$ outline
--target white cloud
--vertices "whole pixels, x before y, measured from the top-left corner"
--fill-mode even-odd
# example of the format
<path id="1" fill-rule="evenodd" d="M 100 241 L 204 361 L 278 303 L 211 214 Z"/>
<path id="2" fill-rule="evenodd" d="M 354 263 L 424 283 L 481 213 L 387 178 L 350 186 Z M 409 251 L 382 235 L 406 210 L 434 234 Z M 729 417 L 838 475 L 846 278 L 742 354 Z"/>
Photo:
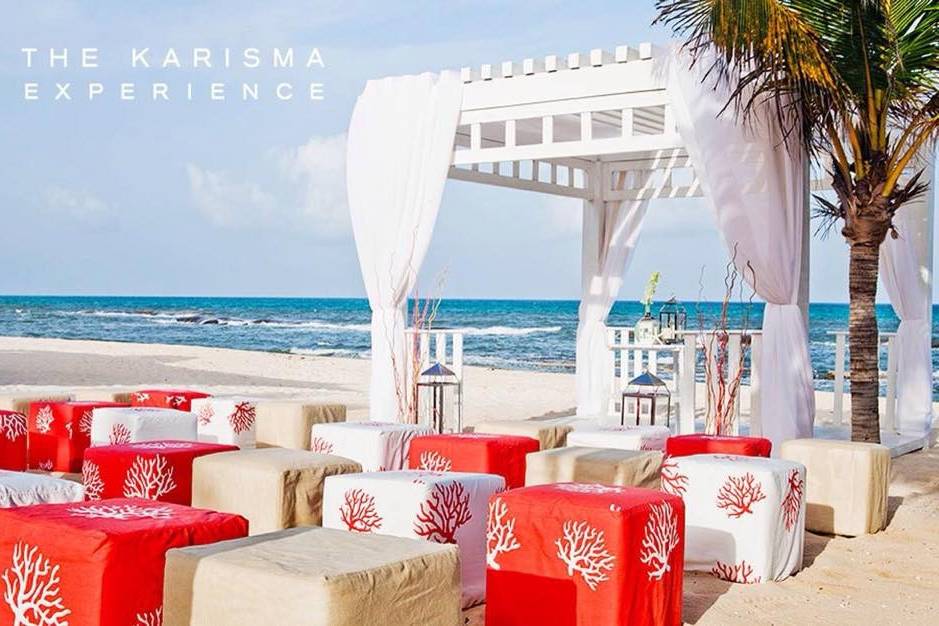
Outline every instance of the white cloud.
<path id="1" fill-rule="evenodd" d="M 345 183 L 346 137 L 345 133 L 326 137 L 313 137 L 304 145 L 282 152 L 279 161 L 280 170 L 286 180 L 299 187 L 300 195 L 297 216 L 301 221 L 314 227 L 321 236 L 333 236 L 347 232 L 350 224 Z"/>
<path id="2" fill-rule="evenodd" d="M 114 212 L 111 206 L 93 194 L 82 190 L 76 190 L 55 186 L 44 191 L 42 197 L 44 208 L 51 212 L 63 214 L 86 221 L 98 221 L 111 216 Z"/>
<path id="3" fill-rule="evenodd" d="M 227 171 L 212 171 L 193 164 L 186 166 L 193 204 L 214 224 L 231 228 L 304 228 L 320 239 L 332 238 L 349 232 L 349 220 L 345 186 L 345 134 L 326 137 L 314 137 L 304 144 L 290 149 L 271 149 L 260 159 L 252 180 L 240 179 Z"/>
<path id="4" fill-rule="evenodd" d="M 195 205 L 212 222 L 221 226 L 232 227 L 251 226 L 261 223 L 272 214 L 276 206 L 276 200 L 271 194 L 265 191 L 257 184 L 252 182 L 233 180 L 229 173 L 205 170 L 194 164 L 188 164 L 187 170 L 192 198 Z"/>

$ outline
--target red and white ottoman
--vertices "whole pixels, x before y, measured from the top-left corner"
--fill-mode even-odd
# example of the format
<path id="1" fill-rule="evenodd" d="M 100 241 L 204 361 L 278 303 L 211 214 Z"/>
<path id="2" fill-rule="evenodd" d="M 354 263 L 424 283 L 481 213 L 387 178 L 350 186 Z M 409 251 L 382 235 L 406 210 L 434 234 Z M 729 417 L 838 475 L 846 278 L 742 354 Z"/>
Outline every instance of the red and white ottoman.
<path id="1" fill-rule="evenodd" d="M 235 445 L 242 449 L 256 447 L 256 420 L 257 412 L 256 401 L 244 398 L 216 396 L 192 400 L 191 409 L 198 419 L 198 439 L 205 442 Z"/>
<path id="2" fill-rule="evenodd" d="M 39 505 L 0 510 L 0 574 L 5 584 L 5 602 L 0 602 L 0 624 L 29 624 L 83 626 L 157 625 L 162 623 L 162 594 L 165 554 L 169 549 L 245 537 L 248 523 L 239 516 L 138 499 L 119 499 L 99 502 Z"/>
<path id="3" fill-rule="evenodd" d="M 434 430 L 428 426 L 398 423 L 371 421 L 327 423 L 313 425 L 311 431 L 311 451 L 335 455 L 351 459 L 361 464 L 364 472 L 399 470 L 407 468 L 410 444 L 415 437 L 432 434 Z"/>
<path id="4" fill-rule="evenodd" d="M 25 414 L 16 411 L 0 410 L 0 469 L 7 470 L 23 471 L 27 469 L 27 418 Z"/>
<path id="5" fill-rule="evenodd" d="M 706 571 L 726 581 L 748 584 L 783 580 L 802 568 L 806 503 L 804 498 L 806 470 L 802 464 L 784 460 L 732 455 L 696 455 L 667 458 L 662 465 L 662 490 L 684 498 L 687 518 L 685 558 L 686 570 Z"/>
<path id="6" fill-rule="evenodd" d="M 28 464 L 30 469 L 61 472 L 80 472 L 84 452 L 91 444 L 93 414 L 96 409 L 126 407 L 126 404 L 110 402 L 80 401 L 68 401 L 66 402 L 43 402 L 31 403 L 29 411 L 29 439 Z"/>
<path id="7" fill-rule="evenodd" d="M 725 454 L 758 457 L 770 457 L 772 446 L 771 440 L 759 437 L 725 436 L 698 434 L 670 436 L 666 443 L 665 453 L 672 457 L 702 454 Z"/>
<path id="8" fill-rule="evenodd" d="M 193 413 L 177 410 L 146 407 L 127 407 L 123 408 L 98 408 L 93 411 L 91 438 L 91 446 L 112 445 L 137 442 L 170 440 L 191 441 L 197 440 L 196 418 Z"/>
<path id="9" fill-rule="evenodd" d="M 81 484 L 75 482 L 46 475 L 25 472 L 0 470 L 0 508 L 35 505 L 39 504 L 78 502 L 84 500 L 84 492 Z"/>
<path id="10" fill-rule="evenodd" d="M 175 409 L 190 412 L 192 400 L 207 397 L 211 394 L 193 390 L 177 389 L 144 389 L 130 393 L 130 402 L 132 406 L 137 406 Z"/>
<path id="11" fill-rule="evenodd" d="M 540 450 L 539 440 L 530 437 L 473 433 L 459 434 L 427 435 L 416 437 L 411 442 L 409 453 L 409 468 L 436 471 L 474 472 L 500 475 L 504 478 L 508 489 L 524 486 L 526 469 L 526 455 Z"/>
<path id="12" fill-rule="evenodd" d="M 685 515 L 683 502 L 679 498 L 655 490 L 575 483 L 565 483 L 521 488 L 491 497 L 488 517 L 487 548 L 488 564 L 486 626 L 525 626 L 537 624 L 589 626 L 603 624 L 681 625 Z"/>
<path id="13" fill-rule="evenodd" d="M 133 497 L 187 505 L 191 505 L 192 487 L 192 466 L 195 458 L 219 452 L 238 450 L 236 446 L 187 441 L 152 441 L 106 446 L 93 447 L 86 450 L 82 470 L 82 478 L 87 499 L 92 500 L 126 497 Z"/>
<path id="14" fill-rule="evenodd" d="M 571 432 L 567 438 L 567 446 L 574 446 L 631 450 L 664 451 L 667 440 L 671 434 L 669 429 L 665 426 L 627 426 L 601 426 L 594 429 L 590 428 Z"/>
<path id="15" fill-rule="evenodd" d="M 460 549 L 463 606 L 467 607 L 485 601 L 486 539 L 487 504 L 491 495 L 504 491 L 504 478 L 490 474 L 415 471 L 411 470 L 338 475 L 326 477 L 323 504 L 323 527 L 415 538 L 446 544 L 457 544 Z"/>

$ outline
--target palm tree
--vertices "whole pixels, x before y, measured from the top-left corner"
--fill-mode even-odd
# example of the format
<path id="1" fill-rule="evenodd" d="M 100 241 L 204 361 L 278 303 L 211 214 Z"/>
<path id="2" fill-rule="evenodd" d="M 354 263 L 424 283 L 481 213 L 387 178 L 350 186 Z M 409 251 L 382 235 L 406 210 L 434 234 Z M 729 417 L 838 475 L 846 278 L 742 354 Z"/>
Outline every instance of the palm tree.
<path id="1" fill-rule="evenodd" d="M 878 339 L 875 306 L 880 246 L 887 236 L 899 237 L 892 219 L 901 206 L 927 189 L 919 180 L 923 170 L 910 174 L 907 170 L 916 166 L 915 156 L 935 139 L 939 125 L 939 11 L 935 0 L 656 0 L 657 22 L 665 24 L 685 40 L 684 48 L 696 62 L 708 63 L 708 80 L 723 81 L 731 87 L 728 109 L 743 122 L 767 103 L 783 125 L 789 147 L 829 158 L 836 203 L 818 196 L 816 214 L 823 219 L 821 230 L 825 234 L 835 223 L 844 222 L 841 232 L 850 248 L 849 288 L 850 298 L 849 332 L 851 380 L 852 440 L 879 442 L 878 389 Z"/>

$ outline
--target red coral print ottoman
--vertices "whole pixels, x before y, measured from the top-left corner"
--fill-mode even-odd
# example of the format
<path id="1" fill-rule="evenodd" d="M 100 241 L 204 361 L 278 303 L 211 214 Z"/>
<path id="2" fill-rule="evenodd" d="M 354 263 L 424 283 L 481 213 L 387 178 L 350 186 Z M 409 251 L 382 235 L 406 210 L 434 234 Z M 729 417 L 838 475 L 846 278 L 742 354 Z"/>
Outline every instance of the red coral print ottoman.
<path id="1" fill-rule="evenodd" d="M 730 455 L 693 455 L 666 459 L 662 467 L 662 490 L 684 498 L 687 516 L 685 559 L 686 569 L 709 572 L 722 579 L 738 583 L 755 583 L 783 580 L 802 568 L 805 519 L 805 466 L 786 460 Z"/>
<path id="2" fill-rule="evenodd" d="M 500 476 L 474 473 L 411 471 L 404 470 L 330 476 L 326 478 L 323 502 L 323 527 L 362 533 L 373 533 L 421 539 L 460 546 L 463 607 L 471 606 L 485 600 L 485 556 L 487 504 L 491 495 L 504 491 L 504 481 Z"/>
<path id="3" fill-rule="evenodd" d="M 168 549 L 210 543 L 247 536 L 247 521 L 239 516 L 138 499 L 117 499 L 98 502 L 40 505 L 0 510 L 0 587 L 4 588 L 0 607 L 0 623 L 22 625 L 117 626 L 161 624 L 165 554 Z"/>
<path id="4" fill-rule="evenodd" d="M 525 486 L 526 454 L 539 451 L 540 447 L 538 440 L 529 437 L 472 433 L 466 434 L 429 435 L 417 437 L 411 441 L 409 453 L 409 468 L 436 471 L 476 472 L 501 475 L 505 480 L 507 489 Z"/>
<path id="5" fill-rule="evenodd" d="M 209 397 L 210 394 L 194 390 L 174 389 L 145 389 L 134 392 L 130 396 L 131 406 L 138 406 L 175 409 L 183 411 L 191 411 L 191 400 Z"/>
<path id="6" fill-rule="evenodd" d="M 205 442 L 235 445 L 242 449 L 256 447 L 256 419 L 257 411 L 256 402 L 250 399 L 220 396 L 196 399 L 192 401 L 192 411 L 197 417 L 198 439 Z"/>
<path id="7" fill-rule="evenodd" d="M 22 413 L 6 410 L 0 410 L 0 470 L 6 470 L 23 471 L 27 469 L 27 417 Z"/>
<path id="8" fill-rule="evenodd" d="M 759 437 L 724 436 L 697 434 L 670 436 L 666 442 L 666 455 L 671 456 L 688 456 L 698 454 L 723 454 L 760 457 L 770 457 L 772 446 L 771 440 Z"/>
<path id="9" fill-rule="evenodd" d="M 92 422 L 93 410 L 101 408 L 112 408 L 129 406 L 122 403 L 86 401 L 64 401 L 62 402 L 39 402 L 30 404 L 29 415 L 29 468 L 50 471 L 75 473 L 80 472 L 84 450 L 91 445 Z"/>
<path id="10" fill-rule="evenodd" d="M 654 490 L 578 483 L 564 483 L 523 488 L 495 495 L 490 499 L 487 536 L 487 585 L 486 626 L 518 626 L 549 623 L 556 626 L 583 626 L 623 624 L 681 625 L 684 535 L 684 506 L 680 498 Z"/>
<path id="11" fill-rule="evenodd" d="M 133 497 L 187 505 L 191 504 L 192 484 L 192 466 L 195 458 L 219 452 L 237 450 L 237 446 L 181 441 L 154 441 L 108 446 L 94 447 L 86 450 L 82 470 L 82 477 L 87 500 L 127 497 Z"/>

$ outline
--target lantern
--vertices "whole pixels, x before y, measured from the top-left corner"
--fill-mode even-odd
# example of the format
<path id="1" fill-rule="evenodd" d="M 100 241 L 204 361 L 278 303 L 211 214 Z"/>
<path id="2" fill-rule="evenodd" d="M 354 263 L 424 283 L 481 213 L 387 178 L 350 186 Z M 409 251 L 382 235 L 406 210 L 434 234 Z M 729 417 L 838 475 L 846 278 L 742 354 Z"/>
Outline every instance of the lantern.
<path id="1" fill-rule="evenodd" d="M 656 406 L 660 398 L 665 398 L 667 402 L 666 407 L 666 426 L 670 427 L 671 395 L 667 385 L 664 381 L 648 371 L 644 372 L 630 381 L 622 394 L 621 403 L 621 425 L 625 425 L 626 407 L 628 402 L 635 402 L 636 425 L 639 425 L 643 405 L 648 404 L 649 408 L 650 424 L 655 425 L 656 419 Z"/>
<path id="2" fill-rule="evenodd" d="M 658 316 L 659 322 L 659 334 L 660 340 L 664 343 L 676 343 L 682 340 L 681 333 L 685 330 L 687 314 L 684 308 L 674 296 L 661 306 Z"/>
<path id="3" fill-rule="evenodd" d="M 462 432 L 462 388 L 460 380 L 454 372 L 439 362 L 435 363 L 421 373 L 417 384 L 424 414 L 429 416 L 431 424 L 437 433 L 441 434 L 445 433 L 446 413 L 445 409 L 446 389 L 451 387 L 456 395 L 455 401 L 457 417 L 456 432 Z"/>

